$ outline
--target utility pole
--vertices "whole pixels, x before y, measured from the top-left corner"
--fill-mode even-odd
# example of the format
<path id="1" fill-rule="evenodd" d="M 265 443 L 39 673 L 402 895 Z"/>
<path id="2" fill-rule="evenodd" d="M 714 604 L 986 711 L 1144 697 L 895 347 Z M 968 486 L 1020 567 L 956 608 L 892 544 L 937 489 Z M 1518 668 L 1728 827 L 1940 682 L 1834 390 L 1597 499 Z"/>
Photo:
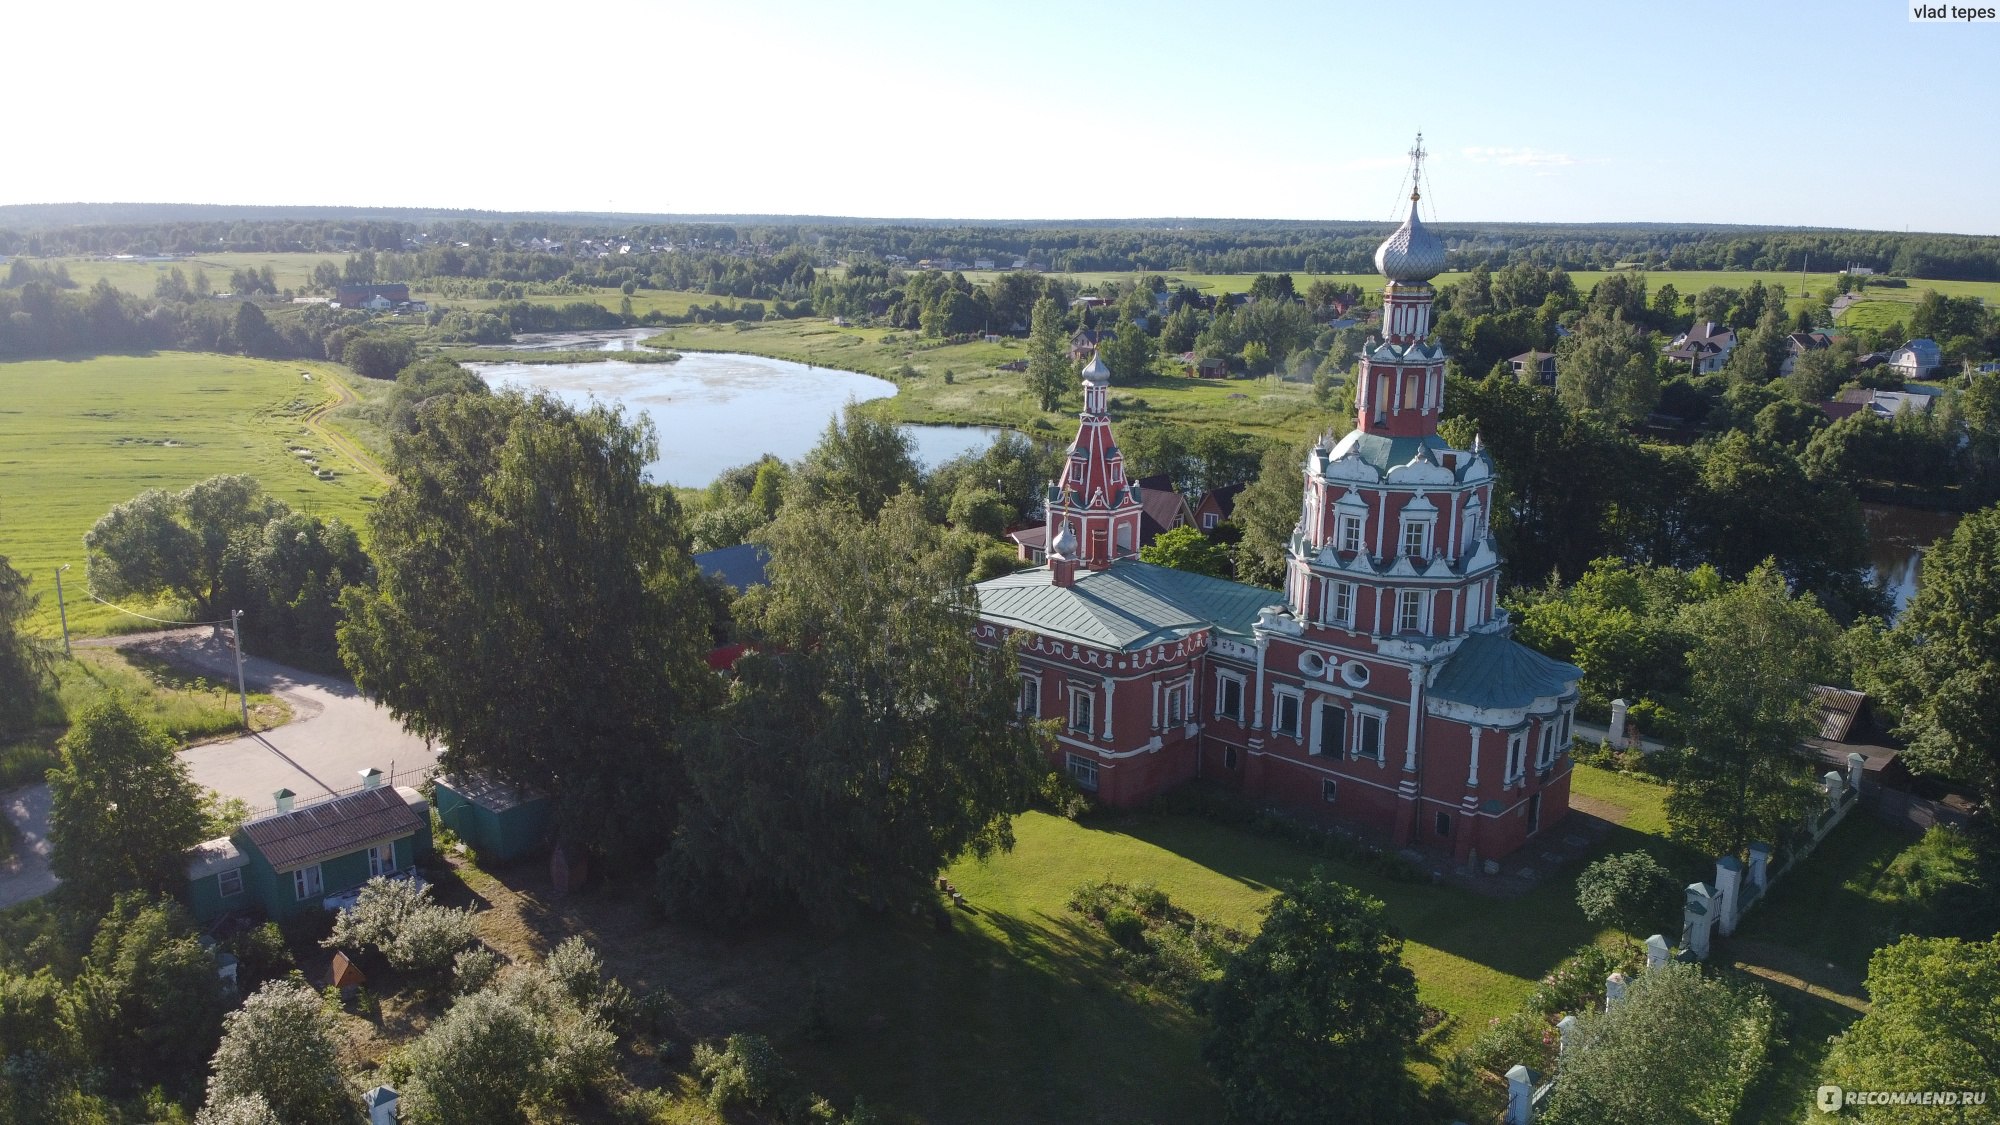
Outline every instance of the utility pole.
<path id="1" fill-rule="evenodd" d="M 71 649 L 69 632 L 67 628 L 66 609 L 64 602 L 61 574 L 70 568 L 70 564 L 64 564 L 55 570 L 55 580 L 58 592 L 59 614 L 61 619 L 64 645 L 66 658 L 73 658 Z"/>
<path id="2" fill-rule="evenodd" d="M 239 691 L 239 697 L 243 726 L 246 732 L 251 729 L 247 711 L 247 693 L 245 689 L 242 656 L 240 642 L 240 619 L 242 610 L 232 610 L 232 644 L 234 651 Z"/>

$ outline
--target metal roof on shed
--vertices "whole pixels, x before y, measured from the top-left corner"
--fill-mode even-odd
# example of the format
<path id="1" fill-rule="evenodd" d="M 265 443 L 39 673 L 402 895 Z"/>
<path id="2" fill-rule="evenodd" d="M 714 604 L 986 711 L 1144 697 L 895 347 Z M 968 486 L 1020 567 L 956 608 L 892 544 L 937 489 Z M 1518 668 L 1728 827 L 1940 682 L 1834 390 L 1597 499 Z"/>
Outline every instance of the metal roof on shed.
<path id="1" fill-rule="evenodd" d="M 277 872 L 283 872 L 356 851 L 368 845 L 414 833 L 422 824 L 411 803 L 423 804 L 422 795 L 406 787 L 372 789 L 283 814 L 272 815 L 243 825 L 242 832 Z"/>

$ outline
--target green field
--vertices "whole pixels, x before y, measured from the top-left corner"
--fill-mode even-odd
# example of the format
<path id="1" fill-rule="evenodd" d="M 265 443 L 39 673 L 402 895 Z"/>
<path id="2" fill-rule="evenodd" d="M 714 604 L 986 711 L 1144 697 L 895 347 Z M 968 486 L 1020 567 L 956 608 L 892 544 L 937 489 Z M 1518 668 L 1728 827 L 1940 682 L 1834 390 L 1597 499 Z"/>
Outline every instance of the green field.
<path id="1" fill-rule="evenodd" d="M 214 253 L 165 262 L 118 261 L 84 257 L 46 259 L 40 264 L 64 266 L 78 286 L 89 288 L 101 277 L 120 290 L 143 296 L 152 296 L 157 281 L 175 267 L 191 280 L 197 269 L 205 272 L 215 292 L 227 291 L 230 275 L 234 270 L 271 268 L 278 288 L 302 291 L 307 287 L 312 269 L 323 260 L 339 266 L 346 260 L 346 254 L 292 253 Z"/>
<path id="2" fill-rule="evenodd" d="M 1000 365 L 1026 357 L 1025 340 L 938 346 L 911 332 L 859 327 L 837 328 L 823 318 L 738 324 L 695 325 L 668 329 L 647 343 L 683 351 L 739 351 L 862 372 L 897 382 L 899 394 L 868 405 L 899 421 L 999 425 L 1030 430 L 1039 422 L 1066 438 L 1074 423 L 1073 416 L 1062 411 L 1043 413 L 1025 390 L 1024 374 L 999 370 Z M 1207 380 L 1155 375 L 1133 381 L 1120 376 L 1111 404 L 1122 419 L 1146 416 L 1179 422 L 1221 425 L 1235 431 L 1290 440 L 1310 434 L 1325 418 L 1306 384 L 1273 379 Z"/>
<path id="3" fill-rule="evenodd" d="M 33 591 L 43 597 L 34 625 L 48 635 L 58 628 L 53 572 L 62 563 L 74 564 L 64 581 L 72 632 L 104 632 L 122 616 L 85 598 L 83 535 L 107 509 L 149 488 L 179 489 L 216 473 L 246 473 L 257 477 L 272 494 L 298 509 L 342 517 L 358 525 L 381 484 L 339 444 L 345 437 L 309 420 L 309 414 L 348 395 L 343 369 L 327 363 L 266 361 L 211 354 L 162 353 L 144 356 L 103 356 L 77 360 L 36 360 L 0 364 L 0 554 L 33 579 Z M 316 479 L 304 460 L 288 451 L 298 446 L 315 451 L 317 463 L 335 473 L 331 482 Z"/>

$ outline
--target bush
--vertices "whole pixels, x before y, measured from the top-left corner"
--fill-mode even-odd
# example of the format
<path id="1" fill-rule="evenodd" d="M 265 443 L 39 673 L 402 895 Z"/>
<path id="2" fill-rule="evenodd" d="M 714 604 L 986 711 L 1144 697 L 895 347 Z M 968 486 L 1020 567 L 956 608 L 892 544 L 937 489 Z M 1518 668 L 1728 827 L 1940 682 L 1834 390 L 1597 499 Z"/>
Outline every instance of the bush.
<path id="1" fill-rule="evenodd" d="M 1135 952 L 1144 952 L 1146 948 L 1146 928 L 1144 920 L 1136 913 L 1122 906 L 1112 909 L 1103 921 L 1104 930 L 1118 945 Z"/>
<path id="2" fill-rule="evenodd" d="M 405 881 L 378 878 L 372 879 L 362 888 L 354 907 L 341 911 L 322 946 L 358 953 L 369 949 L 378 950 L 394 969 L 414 972 L 434 972 L 452 964 L 457 954 L 475 941 L 471 910 L 444 907 L 429 901 L 430 889 Z"/>
<path id="3" fill-rule="evenodd" d="M 721 1051 L 705 1043 L 696 1047 L 693 1060 L 696 1071 L 709 1086 L 708 1103 L 719 1113 L 739 1106 L 760 1107 L 772 1104 L 791 1077 L 780 1056 L 763 1035 L 735 1034 L 728 1037 Z"/>
<path id="4" fill-rule="evenodd" d="M 1681 888 L 1672 874 L 1648 852 L 1635 851 L 1606 857 L 1587 866 L 1577 877 L 1577 903 L 1587 918 L 1597 925 L 1611 925 L 1634 935 L 1657 932 L 1667 925 L 1681 905 Z"/>
<path id="5" fill-rule="evenodd" d="M 298 967 L 279 925 L 268 921 L 260 925 L 240 932 L 227 943 L 227 947 L 238 959 L 238 986 L 246 992 L 253 991 L 265 982 L 283 978 Z"/>
<path id="6" fill-rule="evenodd" d="M 1108 880 L 1082 885 L 1073 892 L 1068 907 L 1099 925 L 1119 948 L 1116 958 L 1123 970 L 1142 982 L 1191 999 L 1203 985 L 1218 978 L 1230 955 L 1247 943 L 1245 935 L 1174 906 L 1166 894 L 1150 884 L 1134 887 Z"/>
<path id="7" fill-rule="evenodd" d="M 316 992 L 299 980 L 280 980 L 266 985 L 225 1018 L 223 1039 L 214 1056 L 203 1120 L 234 1125 L 262 1121 L 251 1102 L 261 1105 L 274 1120 L 342 1122 L 351 1116 L 337 1060 L 336 1023 Z"/>
<path id="8" fill-rule="evenodd" d="M 1077 786 L 1073 778 L 1063 771 L 1051 770 L 1045 775 L 1037 793 L 1038 802 L 1049 811 L 1070 820 L 1079 820 L 1094 810 L 1095 804 L 1093 798 Z"/>
<path id="9" fill-rule="evenodd" d="M 486 988 L 497 976 L 500 964 L 497 954 L 489 948 L 482 946 L 459 952 L 454 959 L 453 977 L 455 990 L 462 995 L 480 991 Z"/>
<path id="10" fill-rule="evenodd" d="M 603 984 L 601 959 L 592 947 L 580 937 L 571 936 L 558 945 L 544 960 L 543 966 L 553 981 L 579 1006 L 586 1005 L 596 998 Z"/>

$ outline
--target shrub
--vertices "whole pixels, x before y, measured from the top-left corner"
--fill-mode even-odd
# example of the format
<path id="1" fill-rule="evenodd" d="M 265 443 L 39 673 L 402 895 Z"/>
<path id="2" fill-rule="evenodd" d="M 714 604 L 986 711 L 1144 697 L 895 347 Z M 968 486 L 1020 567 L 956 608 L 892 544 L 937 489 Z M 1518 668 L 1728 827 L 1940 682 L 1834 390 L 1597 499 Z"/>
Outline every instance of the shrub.
<path id="1" fill-rule="evenodd" d="M 1092 797 L 1077 786 L 1073 778 L 1063 771 L 1051 770 L 1045 775 L 1037 793 L 1038 802 L 1049 811 L 1070 820 L 1079 820 L 1094 810 L 1095 805 Z"/>
<path id="2" fill-rule="evenodd" d="M 481 946 L 459 952 L 454 959 L 453 973 L 455 990 L 462 995 L 484 990 L 496 977 L 501 963 L 496 953 L 490 949 Z"/>
<path id="3" fill-rule="evenodd" d="M 1146 928 L 1144 920 L 1130 909 L 1121 906 L 1113 908 L 1103 920 L 1104 929 L 1114 942 L 1127 949 L 1136 952 L 1144 952 L 1146 948 Z"/>
<path id="4" fill-rule="evenodd" d="M 279 980 L 266 985 L 225 1018 L 223 1039 L 213 1059 L 203 1120 L 240 1125 L 262 1120 L 246 1102 L 255 1101 L 275 1120 L 336 1122 L 349 1118 L 349 1108 L 337 1060 L 335 1019 L 310 987 L 296 980 Z"/>
<path id="5" fill-rule="evenodd" d="M 543 967 L 553 981 L 579 1006 L 587 1004 L 596 997 L 602 985 L 602 961 L 594 949 L 580 937 L 572 936 L 558 945 L 544 960 Z"/>
<path id="6" fill-rule="evenodd" d="M 1680 887 L 1672 874 L 1648 852 L 1635 851 L 1606 857 L 1587 866 L 1577 877 L 1577 903 L 1587 918 L 1597 925 L 1610 925 L 1633 934 L 1650 933 L 1670 922 L 1681 901 Z"/>
<path id="7" fill-rule="evenodd" d="M 735 1034 L 728 1037 L 721 1051 L 705 1043 L 696 1047 L 693 1061 L 696 1071 L 709 1086 L 708 1103 L 719 1113 L 739 1106 L 761 1107 L 771 1104 L 791 1078 L 790 1074 L 776 1051 L 762 1035 Z"/>
<path id="8" fill-rule="evenodd" d="M 374 948 L 394 967 L 403 971 L 426 972 L 440 970 L 453 962 L 456 954 L 475 941 L 471 910 L 444 907 L 429 901 L 430 887 L 419 887 L 407 881 L 374 878 L 363 887 L 354 906 L 340 912 L 322 946 L 357 952 Z"/>
<path id="9" fill-rule="evenodd" d="M 298 966 L 279 926 L 268 921 L 260 925 L 240 932 L 229 941 L 227 947 L 238 959 L 238 985 L 247 992 L 253 990 L 265 982 L 283 978 Z"/>

